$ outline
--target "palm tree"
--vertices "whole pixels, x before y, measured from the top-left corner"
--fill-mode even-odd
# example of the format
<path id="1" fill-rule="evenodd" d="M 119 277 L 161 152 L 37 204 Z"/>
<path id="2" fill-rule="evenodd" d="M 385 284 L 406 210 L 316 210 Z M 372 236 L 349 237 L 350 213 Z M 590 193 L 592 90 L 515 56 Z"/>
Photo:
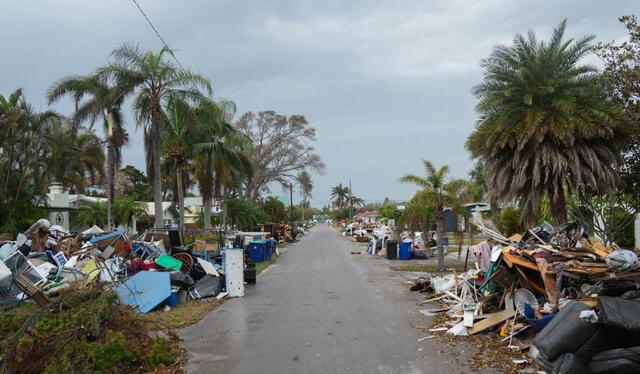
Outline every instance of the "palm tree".
<path id="1" fill-rule="evenodd" d="M 423 164 L 425 169 L 425 176 L 423 177 L 411 174 L 407 174 L 398 180 L 403 183 L 411 183 L 416 185 L 421 189 L 418 193 L 423 200 L 435 207 L 435 218 L 437 235 L 438 257 L 438 270 L 444 270 L 444 253 L 443 248 L 444 226 L 444 207 L 454 207 L 459 203 L 458 194 L 460 190 L 467 182 L 461 179 L 448 179 L 449 167 L 445 165 L 438 169 L 436 169 L 432 162 L 427 160 L 423 160 Z"/>
<path id="2" fill-rule="evenodd" d="M 101 224 L 105 222 L 107 213 L 106 205 L 99 202 L 90 203 L 83 206 L 79 209 L 77 213 L 76 220 L 80 225 L 89 226 Z"/>
<path id="3" fill-rule="evenodd" d="M 550 199 L 553 216 L 557 225 L 566 222 L 565 188 L 580 190 L 589 187 L 603 194 L 615 188 L 618 178 L 615 170 L 620 158 L 614 147 L 614 138 L 619 132 L 618 112 L 604 97 L 596 67 L 579 64 L 580 60 L 592 51 L 593 36 L 564 40 L 566 20 L 557 25 L 549 42 L 538 41 L 534 33 L 530 31 L 527 37 L 516 35 L 513 46 L 497 46 L 482 63 L 485 73 L 484 80 L 472 90 L 478 99 L 477 110 L 480 114 L 475 130 L 468 138 L 466 146 L 473 156 L 491 163 L 490 184 L 496 195 L 505 200 L 519 200 L 525 222 L 531 223 L 539 210 L 541 198 L 546 194 Z"/>
<path id="4" fill-rule="evenodd" d="M 161 140 L 164 125 L 166 105 L 172 97 L 176 97 L 197 102 L 203 99 L 203 94 L 198 88 L 204 89 L 207 96 L 211 94 L 211 82 L 202 76 L 180 68 L 166 57 L 172 55 L 172 51 L 166 47 L 155 53 L 151 51 L 144 52 L 137 45 L 125 44 L 112 51 L 111 56 L 115 61 L 109 66 L 99 69 L 100 74 L 107 76 L 124 85 L 135 87 L 135 98 L 133 104 L 137 126 L 144 126 L 145 132 L 145 149 L 147 157 L 147 175 L 153 179 L 154 200 L 156 213 L 155 222 L 155 228 L 161 228 L 163 224 L 162 209 L 162 193 L 160 164 Z"/>
<path id="5" fill-rule="evenodd" d="M 304 221 L 304 217 L 305 209 L 308 203 L 308 199 L 312 196 L 311 193 L 313 189 L 313 183 L 311 177 L 307 171 L 303 171 L 298 175 L 297 180 L 301 190 L 302 194 L 303 200 L 301 204 L 302 212 L 302 221 Z"/>
<path id="6" fill-rule="evenodd" d="M 163 160 L 175 173 L 176 193 L 174 197 L 178 201 L 179 219 L 179 229 L 184 230 L 184 186 L 185 178 L 184 171 L 193 154 L 193 146 L 202 132 L 199 126 L 195 113 L 188 103 L 177 98 L 172 98 L 168 103 L 166 111 L 165 126 L 164 130 L 162 134 Z"/>
<path id="7" fill-rule="evenodd" d="M 242 134 L 233 126 L 229 122 L 235 111 L 235 105 L 229 101 L 215 102 L 211 100 L 202 100 L 196 109 L 196 114 L 203 128 L 198 141 L 194 146 L 195 158 L 195 175 L 203 199 L 204 221 L 206 231 L 211 228 L 211 203 L 214 196 L 218 198 L 222 197 L 225 202 L 223 221 L 226 225 L 226 198 L 228 189 L 239 184 L 239 178 L 244 175 L 250 175 L 254 172 L 251 162 L 243 150 L 249 142 L 249 138 Z"/>
<path id="8" fill-rule="evenodd" d="M 340 184 L 332 188 L 331 193 L 331 199 L 340 211 L 348 201 L 349 192 L 349 188 L 347 186 L 343 186 L 340 182 Z"/>
<path id="9" fill-rule="evenodd" d="M 17 89 L 6 97 L 0 94 L 0 162 L 0 231 L 17 232 L 29 226 L 36 219 L 42 216 L 43 212 L 38 209 L 36 205 L 44 205 L 45 201 L 46 188 L 51 181 L 50 175 L 43 172 L 51 153 L 51 145 L 50 138 L 45 136 L 50 133 L 54 122 L 62 116 L 52 111 L 38 112 L 29 104 L 24 95 L 22 89 Z"/>
<path id="10" fill-rule="evenodd" d="M 101 142 L 97 136 L 91 132 L 82 132 L 78 133 L 74 127 L 64 123 L 64 119 L 57 118 L 51 122 L 50 130 L 42 134 L 49 145 L 49 157 L 44 166 L 43 173 L 77 193 L 83 193 L 88 185 L 95 185 L 104 179 L 104 154 Z"/>
<path id="11" fill-rule="evenodd" d="M 128 196 L 126 197 L 122 197 L 115 200 L 114 214 L 114 225 L 123 225 L 127 226 L 132 223 L 134 217 L 141 218 L 147 217 L 147 211 L 145 202 L 136 201 L 134 196 Z"/>
<path id="12" fill-rule="evenodd" d="M 112 230 L 114 222 L 115 174 L 121 165 L 122 155 L 121 150 L 128 140 L 122 114 L 122 105 L 127 96 L 132 92 L 133 88 L 127 81 L 112 82 L 108 80 L 106 76 L 98 74 L 83 76 L 72 76 L 63 78 L 50 87 L 47 93 L 47 98 L 50 105 L 66 95 L 70 95 L 75 102 L 74 126 L 78 126 L 83 122 L 89 122 L 91 130 L 96 121 L 102 120 L 107 144 L 107 230 Z"/>
<path id="13" fill-rule="evenodd" d="M 350 199 L 350 203 L 357 207 L 360 206 L 364 206 L 365 204 L 365 203 L 364 199 L 357 197 L 354 195 L 352 195 Z"/>

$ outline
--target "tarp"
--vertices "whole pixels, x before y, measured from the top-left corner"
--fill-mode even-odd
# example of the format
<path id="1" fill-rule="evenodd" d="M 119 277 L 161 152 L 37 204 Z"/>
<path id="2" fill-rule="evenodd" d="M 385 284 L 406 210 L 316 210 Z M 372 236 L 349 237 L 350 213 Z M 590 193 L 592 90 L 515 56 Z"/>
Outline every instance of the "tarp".
<path id="1" fill-rule="evenodd" d="M 104 229 L 103 231 L 99 226 L 95 225 L 90 228 L 82 232 L 82 234 L 87 236 L 92 235 L 98 235 L 104 233 Z"/>
<path id="2" fill-rule="evenodd" d="M 111 239 L 118 237 L 122 235 L 127 231 L 123 230 L 118 230 L 118 231 L 95 237 L 90 240 L 91 243 L 96 243 L 104 240 Z"/>

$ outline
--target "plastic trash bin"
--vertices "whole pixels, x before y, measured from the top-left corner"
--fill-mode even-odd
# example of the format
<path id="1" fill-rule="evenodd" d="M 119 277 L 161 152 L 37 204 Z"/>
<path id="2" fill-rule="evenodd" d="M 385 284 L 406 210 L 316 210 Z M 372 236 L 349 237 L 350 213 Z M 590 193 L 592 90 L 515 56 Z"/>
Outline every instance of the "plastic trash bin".
<path id="1" fill-rule="evenodd" d="M 396 259 L 397 258 L 398 246 L 398 242 L 393 240 L 387 240 L 386 243 L 386 258 L 390 260 Z"/>
<path id="2" fill-rule="evenodd" d="M 399 244 L 398 257 L 401 260 L 409 260 L 411 257 L 411 248 L 412 242 L 400 242 Z"/>
<path id="3" fill-rule="evenodd" d="M 270 240 L 265 240 L 264 252 L 263 259 L 266 261 L 270 261 L 272 256 L 272 250 L 273 242 Z"/>
<path id="4" fill-rule="evenodd" d="M 258 263 L 264 261 L 264 256 L 266 244 L 266 241 L 251 241 L 248 246 L 249 250 L 249 257 L 256 263 Z"/>

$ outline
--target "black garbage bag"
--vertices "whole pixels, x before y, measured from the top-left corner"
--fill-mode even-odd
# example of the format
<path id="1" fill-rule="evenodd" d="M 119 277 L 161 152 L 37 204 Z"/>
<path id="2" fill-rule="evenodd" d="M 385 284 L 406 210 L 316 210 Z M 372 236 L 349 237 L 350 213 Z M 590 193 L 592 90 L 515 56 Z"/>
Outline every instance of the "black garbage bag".
<path id="1" fill-rule="evenodd" d="M 203 278 L 207 273 L 204 270 L 200 264 L 201 263 L 195 262 L 189 273 L 192 279 L 196 282 Z"/>
<path id="2" fill-rule="evenodd" d="M 640 346 L 634 346 L 636 347 L 614 349 L 601 352 L 593 356 L 592 361 L 588 364 L 589 373 L 594 374 L 627 374 L 640 373 Z"/>
<path id="3" fill-rule="evenodd" d="M 536 363 L 546 370 L 553 374 L 584 374 L 588 372 L 583 361 L 578 358 L 577 356 L 571 353 L 564 353 L 554 360 L 550 360 L 539 354 L 535 359 Z"/>
<path id="4" fill-rule="evenodd" d="M 189 291 L 191 298 L 195 299 L 199 299 L 216 296 L 221 292 L 222 287 L 224 283 L 224 276 L 218 276 L 218 277 L 208 274 L 198 281 Z"/>
<path id="5" fill-rule="evenodd" d="M 180 272 L 171 272 L 170 275 L 170 284 L 173 286 L 181 287 L 185 288 L 189 288 L 195 284 L 195 281 L 187 274 Z"/>
<path id="6" fill-rule="evenodd" d="M 593 323 L 585 322 L 578 318 L 581 311 L 590 310 L 588 306 L 575 301 L 570 301 L 551 321 L 534 339 L 532 344 L 538 352 L 551 361 L 555 360 L 564 353 L 571 353 L 575 352 L 587 342 L 598 330 L 598 325 Z"/>
<path id="7" fill-rule="evenodd" d="M 576 356 L 584 362 L 589 362 L 594 355 L 600 352 L 616 348 L 633 345 L 629 340 L 624 338 L 625 334 L 617 329 L 600 325 L 598 325 L 597 331 L 588 339 L 584 343 L 575 353 Z"/>
<path id="8" fill-rule="evenodd" d="M 627 333 L 640 333 L 640 300 L 628 300 L 618 297 L 602 296 L 598 298 L 598 305 L 600 312 L 599 319 L 602 324 L 618 328 L 627 331 Z"/>

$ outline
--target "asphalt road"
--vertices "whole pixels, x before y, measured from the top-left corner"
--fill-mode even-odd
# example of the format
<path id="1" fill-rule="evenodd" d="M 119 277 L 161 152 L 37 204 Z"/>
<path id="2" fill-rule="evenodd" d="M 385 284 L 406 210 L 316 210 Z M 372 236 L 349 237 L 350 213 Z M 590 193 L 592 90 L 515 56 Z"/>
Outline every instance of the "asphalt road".
<path id="1" fill-rule="evenodd" d="M 357 244 L 347 241 L 325 225 L 318 225 L 298 243 L 289 246 L 288 250 L 278 261 L 259 276 L 257 285 L 246 286 L 246 297 L 229 300 L 198 323 L 183 330 L 181 334 L 192 356 L 188 369 L 192 373 L 413 373 L 463 373 L 456 360 L 442 354 L 437 339 L 418 341 L 424 334 L 414 328 L 421 315 L 416 318 L 416 300 L 386 266 L 374 266 L 367 254 L 351 254 L 351 251 L 365 250 Z"/>

